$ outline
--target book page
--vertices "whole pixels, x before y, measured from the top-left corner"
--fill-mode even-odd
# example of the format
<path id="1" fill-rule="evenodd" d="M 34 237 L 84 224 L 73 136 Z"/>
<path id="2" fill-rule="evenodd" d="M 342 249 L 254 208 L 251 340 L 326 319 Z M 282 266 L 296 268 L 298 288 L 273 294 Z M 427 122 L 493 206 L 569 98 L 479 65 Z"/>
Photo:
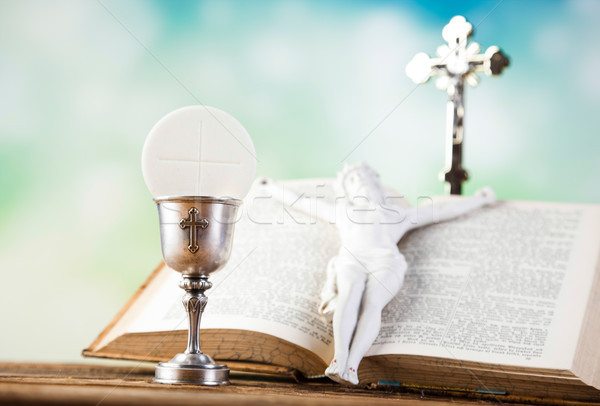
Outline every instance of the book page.
<path id="1" fill-rule="evenodd" d="M 300 211 L 286 209 L 279 200 L 271 198 L 267 189 L 256 183 L 242 206 L 240 221 L 236 224 L 231 258 L 223 269 L 209 276 L 214 287 L 205 292 L 209 299 L 201 321 L 201 328 L 236 328 L 264 333 L 276 336 L 312 351 L 328 363 L 333 355 L 333 338 L 331 325 L 318 314 L 319 296 L 328 261 L 339 249 L 339 238 L 335 226 Z M 151 302 L 133 324 L 128 328 L 128 332 L 169 331 L 174 329 L 187 330 L 187 318 L 180 300 L 184 292 L 177 286 L 181 275 L 172 270 L 169 276 Z M 310 180 L 284 182 L 296 191 L 314 195 L 316 184 L 321 185 L 317 191 L 323 198 L 332 199 L 331 181 Z"/>
<path id="2" fill-rule="evenodd" d="M 415 230 L 398 245 L 408 261 L 408 271 L 403 288 L 384 310 L 381 333 L 367 355 L 398 354 L 414 354 L 480 362 L 544 368 L 570 369 L 589 294 L 598 255 L 600 222 L 599 210 L 597 206 L 520 202 L 500 202 L 492 207 L 483 208 L 457 219 Z"/>

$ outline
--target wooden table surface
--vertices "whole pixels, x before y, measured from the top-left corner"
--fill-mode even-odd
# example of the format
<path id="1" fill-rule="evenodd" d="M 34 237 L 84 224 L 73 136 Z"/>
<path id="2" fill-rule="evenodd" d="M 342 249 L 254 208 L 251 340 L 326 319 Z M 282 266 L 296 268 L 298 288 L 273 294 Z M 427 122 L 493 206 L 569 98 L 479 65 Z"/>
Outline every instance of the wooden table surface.
<path id="1" fill-rule="evenodd" d="M 395 388 L 369 390 L 349 388 L 329 382 L 298 382 L 290 378 L 232 373 L 230 386 L 212 387 L 185 385 L 165 385 L 152 382 L 154 368 L 147 366 L 115 366 L 80 364 L 0 363 L 0 404 L 57 404 L 64 405 L 82 404 L 97 405 L 119 405 L 123 404 L 160 405 L 170 404 L 191 405 L 207 404 L 224 405 L 236 404 L 249 405 L 297 405 L 301 404 L 320 405 L 394 405 L 419 403 L 426 406 L 452 404 L 456 405 L 501 404 L 511 399 L 495 398 L 482 398 L 472 394 L 472 398 L 446 396 L 442 394 Z"/>

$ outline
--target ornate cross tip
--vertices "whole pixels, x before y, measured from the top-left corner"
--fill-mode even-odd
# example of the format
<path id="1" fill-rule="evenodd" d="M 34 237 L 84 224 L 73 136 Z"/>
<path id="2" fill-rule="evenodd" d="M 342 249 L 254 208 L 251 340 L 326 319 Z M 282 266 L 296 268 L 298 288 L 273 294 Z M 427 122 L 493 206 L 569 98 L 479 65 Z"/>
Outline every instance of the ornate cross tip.
<path id="1" fill-rule="evenodd" d="M 471 86 L 475 86 L 480 82 L 476 72 L 482 72 L 488 75 L 499 75 L 509 64 L 509 58 L 496 46 L 490 46 L 485 53 L 480 54 L 481 46 L 476 42 L 468 42 L 473 33 L 472 25 L 462 16 L 456 16 L 442 29 L 442 37 L 448 43 L 438 47 L 436 51 L 437 58 L 431 58 L 424 52 L 417 53 L 406 67 L 406 74 L 414 83 L 419 84 L 425 83 L 433 76 L 439 76 L 435 86 L 445 91 L 451 83 L 449 77 L 459 75 Z"/>
<path id="2" fill-rule="evenodd" d="M 442 37 L 448 43 L 438 47 L 436 51 L 437 57 L 431 58 L 424 52 L 416 54 L 406 67 L 406 74 L 414 83 L 419 84 L 425 83 L 433 76 L 437 76 L 436 85 L 440 90 L 446 90 L 449 97 L 448 108 L 447 149 L 446 169 L 442 176 L 450 185 L 450 193 L 455 194 L 461 194 L 461 184 L 468 179 L 468 174 L 462 167 L 462 151 L 464 108 L 463 98 L 465 82 L 471 86 L 477 86 L 479 82 L 478 72 L 482 72 L 487 75 L 499 75 L 509 64 L 509 58 L 496 46 L 490 46 L 482 55 L 480 44 L 468 41 L 473 33 L 473 26 L 462 16 L 454 16 L 442 31 Z"/>

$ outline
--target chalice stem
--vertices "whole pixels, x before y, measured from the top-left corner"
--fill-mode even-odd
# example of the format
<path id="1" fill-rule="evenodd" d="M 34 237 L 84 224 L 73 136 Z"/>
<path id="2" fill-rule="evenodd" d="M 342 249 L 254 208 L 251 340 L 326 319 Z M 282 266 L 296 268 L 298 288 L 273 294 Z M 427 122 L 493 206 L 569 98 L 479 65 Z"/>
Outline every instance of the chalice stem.
<path id="1" fill-rule="evenodd" d="M 210 288 L 212 285 L 206 278 L 198 277 L 192 277 L 184 276 L 181 281 L 180 285 L 186 292 L 182 299 L 183 304 L 188 316 L 189 324 L 187 349 L 184 354 L 202 354 L 200 347 L 200 342 L 199 338 L 201 317 L 208 299 L 204 294 L 205 290 Z"/>

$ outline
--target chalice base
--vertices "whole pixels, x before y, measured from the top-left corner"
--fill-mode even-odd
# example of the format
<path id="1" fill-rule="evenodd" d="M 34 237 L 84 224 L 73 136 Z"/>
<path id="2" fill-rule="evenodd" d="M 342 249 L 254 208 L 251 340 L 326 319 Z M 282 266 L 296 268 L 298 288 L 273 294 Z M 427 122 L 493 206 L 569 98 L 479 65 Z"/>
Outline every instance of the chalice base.
<path id="1" fill-rule="evenodd" d="M 229 384 L 229 368 L 225 365 L 218 364 L 213 361 L 211 357 L 205 354 L 191 354 L 179 353 L 168 362 L 163 362 L 159 363 L 155 370 L 155 375 L 154 382 L 166 384 L 191 384 L 212 386 L 225 385 Z"/>

